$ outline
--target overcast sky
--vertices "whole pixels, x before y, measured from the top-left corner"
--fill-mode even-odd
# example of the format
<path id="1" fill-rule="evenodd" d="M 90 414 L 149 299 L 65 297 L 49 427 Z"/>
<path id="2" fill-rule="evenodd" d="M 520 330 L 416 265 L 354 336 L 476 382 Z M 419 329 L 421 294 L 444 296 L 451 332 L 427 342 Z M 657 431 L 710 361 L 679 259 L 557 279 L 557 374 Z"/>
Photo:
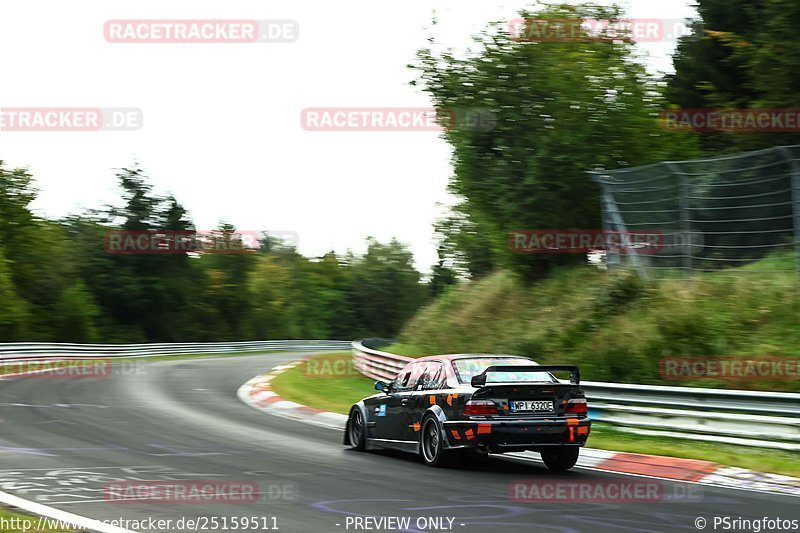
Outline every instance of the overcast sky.
<path id="1" fill-rule="evenodd" d="M 432 225 L 442 212 L 437 203 L 450 204 L 445 188 L 451 172 L 449 147 L 436 132 L 306 132 L 300 125 L 300 112 L 307 107 L 429 107 L 428 96 L 407 84 L 414 74 L 406 68 L 431 32 L 429 24 L 434 8 L 440 21 L 433 34 L 440 43 L 463 51 L 488 21 L 514 19 L 519 9 L 533 5 L 524 1 L 425 0 L 404 2 L 279 0 L 186 0 L 4 1 L 0 7 L 0 52 L 4 61 L 0 107 L 122 107 L 142 109 L 143 127 L 135 131 L 64 132 L 0 132 L 0 158 L 13 166 L 29 167 L 41 191 L 35 207 L 41 214 L 56 217 L 117 201 L 115 169 L 139 161 L 160 193 L 173 193 L 188 209 L 197 229 L 212 229 L 223 219 L 244 230 L 290 230 L 298 233 L 300 253 L 317 256 L 328 250 L 362 252 L 368 234 L 385 241 L 394 236 L 411 246 L 420 269 L 427 271 L 436 258 Z M 220 44 L 114 44 L 104 41 L 103 24 L 109 19 L 221 19 L 291 19 L 299 24 L 299 40 L 291 43 Z M 687 0 L 633 0 L 623 3 L 632 18 L 682 18 L 695 14 Z M 669 70 L 674 42 L 637 44 L 652 70 Z"/>

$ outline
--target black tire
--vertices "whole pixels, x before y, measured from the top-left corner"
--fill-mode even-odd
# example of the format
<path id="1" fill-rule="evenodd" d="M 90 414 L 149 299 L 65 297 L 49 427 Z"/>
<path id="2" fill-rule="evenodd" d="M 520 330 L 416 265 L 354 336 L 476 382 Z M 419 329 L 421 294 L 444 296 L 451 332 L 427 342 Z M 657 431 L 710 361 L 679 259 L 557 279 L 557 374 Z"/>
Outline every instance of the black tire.
<path id="1" fill-rule="evenodd" d="M 540 452 L 543 461 L 549 470 L 554 471 L 563 471 L 571 469 L 577 463 L 580 448 L 575 446 L 570 447 L 565 446 L 549 451 L 544 451 Z"/>
<path id="2" fill-rule="evenodd" d="M 351 448 L 360 451 L 365 450 L 365 445 L 366 441 L 365 436 L 365 427 L 363 415 L 360 409 L 354 407 L 351 411 L 347 424 L 348 437 Z"/>
<path id="3" fill-rule="evenodd" d="M 434 467 L 447 467 L 455 465 L 459 459 L 461 450 L 449 450 L 445 449 L 441 430 L 437 419 L 431 416 L 423 419 L 420 435 L 420 454 L 426 465 Z"/>

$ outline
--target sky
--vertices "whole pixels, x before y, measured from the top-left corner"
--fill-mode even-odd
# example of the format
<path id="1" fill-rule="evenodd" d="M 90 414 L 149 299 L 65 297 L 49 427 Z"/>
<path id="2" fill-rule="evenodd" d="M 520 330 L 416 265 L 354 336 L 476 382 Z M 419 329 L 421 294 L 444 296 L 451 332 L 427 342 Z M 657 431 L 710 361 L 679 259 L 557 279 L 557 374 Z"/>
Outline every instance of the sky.
<path id="1" fill-rule="evenodd" d="M 431 34 L 440 45 L 465 53 L 475 35 L 491 21 L 509 21 L 532 1 L 418 0 L 394 2 L 283 0 L 169 0 L 4 1 L 0 7 L 0 52 L 4 64 L 0 108 L 48 107 L 133 108 L 141 111 L 142 127 L 128 131 L 0 131 L 0 157 L 7 165 L 29 168 L 41 193 L 32 207 L 43 216 L 58 217 L 120 201 L 115 170 L 138 163 L 146 172 L 159 194 L 173 194 L 185 206 L 198 229 L 213 229 L 223 220 L 247 231 L 264 230 L 296 232 L 299 252 L 312 257 L 331 250 L 363 252 L 367 235 L 386 241 L 395 237 L 413 250 L 418 270 L 428 271 L 437 258 L 432 225 L 453 201 L 445 189 L 451 173 L 449 145 L 435 131 L 306 131 L 300 121 L 305 108 L 373 107 L 424 108 L 432 105 L 426 94 L 408 84 L 415 76 L 407 67 Z M 185 44 L 109 43 L 102 32 L 106 21 L 130 19 L 233 19 L 294 20 L 300 32 L 294 42 Z M 620 3 L 632 18 L 684 18 L 696 13 L 688 0 L 631 0 Z M 636 44 L 650 71 L 670 71 L 674 41 Z M 430 22 L 435 9 L 439 23 L 432 30 Z"/>

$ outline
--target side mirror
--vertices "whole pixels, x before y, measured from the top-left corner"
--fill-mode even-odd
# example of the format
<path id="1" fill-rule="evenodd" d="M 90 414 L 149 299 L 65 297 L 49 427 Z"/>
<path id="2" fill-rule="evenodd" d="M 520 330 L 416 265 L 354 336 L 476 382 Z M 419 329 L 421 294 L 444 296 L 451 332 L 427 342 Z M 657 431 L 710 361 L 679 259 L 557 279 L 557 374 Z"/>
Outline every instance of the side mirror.
<path id="1" fill-rule="evenodd" d="M 382 391 L 380 392 L 385 392 L 388 390 L 388 386 L 385 382 L 381 381 L 376 381 L 374 386 L 375 390 Z"/>

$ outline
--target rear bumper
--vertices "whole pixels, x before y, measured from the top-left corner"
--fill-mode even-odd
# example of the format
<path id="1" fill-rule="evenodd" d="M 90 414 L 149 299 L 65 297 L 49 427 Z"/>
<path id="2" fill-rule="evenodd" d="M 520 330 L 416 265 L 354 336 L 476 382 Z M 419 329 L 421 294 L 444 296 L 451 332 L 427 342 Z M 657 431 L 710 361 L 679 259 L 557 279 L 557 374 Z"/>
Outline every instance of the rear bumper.
<path id="1" fill-rule="evenodd" d="M 583 446 L 590 432 L 591 420 L 587 418 L 561 418 L 546 420 L 485 420 L 445 421 L 443 425 L 447 441 L 450 448 L 484 448 L 490 451 L 518 451 L 555 446 Z"/>

